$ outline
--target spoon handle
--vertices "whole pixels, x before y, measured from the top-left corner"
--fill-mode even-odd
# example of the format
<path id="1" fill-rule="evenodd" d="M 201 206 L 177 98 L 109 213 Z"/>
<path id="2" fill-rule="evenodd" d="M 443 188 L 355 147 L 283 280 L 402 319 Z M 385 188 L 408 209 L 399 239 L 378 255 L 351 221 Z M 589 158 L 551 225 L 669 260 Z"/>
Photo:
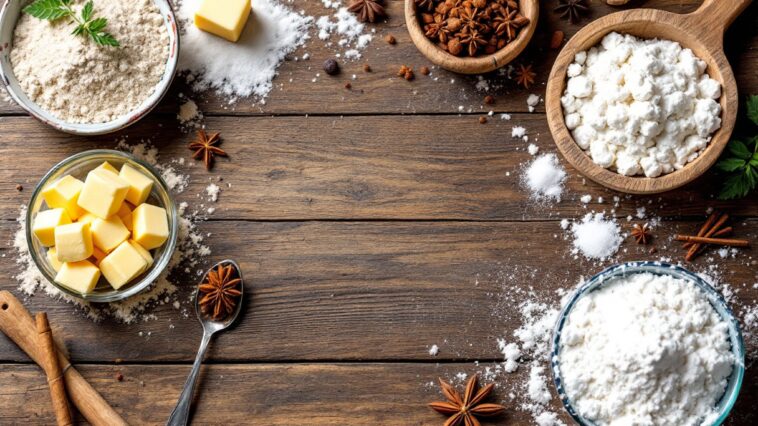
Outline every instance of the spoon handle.
<path id="1" fill-rule="evenodd" d="M 184 426 L 188 424 L 190 408 L 196 384 L 199 371 L 213 333 L 204 330 L 202 340 L 190 374 L 185 384 L 176 406 L 172 412 L 166 426 Z"/>

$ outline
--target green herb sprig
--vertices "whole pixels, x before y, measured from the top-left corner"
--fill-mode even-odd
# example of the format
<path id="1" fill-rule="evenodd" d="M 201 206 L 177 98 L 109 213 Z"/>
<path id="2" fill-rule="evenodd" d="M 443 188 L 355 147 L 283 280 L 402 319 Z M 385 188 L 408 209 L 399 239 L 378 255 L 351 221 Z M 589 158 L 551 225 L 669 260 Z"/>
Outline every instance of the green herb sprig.
<path id="1" fill-rule="evenodd" d="M 727 151 L 716 165 L 716 168 L 728 174 L 719 195 L 719 199 L 732 199 L 745 197 L 758 186 L 758 135 L 746 140 L 737 139 L 731 140 L 727 146 Z M 758 127 L 758 96 L 752 94 L 747 101 L 747 117 Z"/>
<path id="2" fill-rule="evenodd" d="M 120 47 L 119 42 L 109 33 L 104 30 L 107 24 L 107 18 L 93 18 L 93 13 L 94 5 L 92 0 L 88 1 L 82 9 L 78 16 L 71 6 L 71 0 L 36 0 L 25 7 L 23 11 L 28 14 L 39 19 L 54 21 L 63 18 L 72 18 L 77 25 L 72 34 L 91 38 L 97 44 L 103 46 L 107 46 Z"/>

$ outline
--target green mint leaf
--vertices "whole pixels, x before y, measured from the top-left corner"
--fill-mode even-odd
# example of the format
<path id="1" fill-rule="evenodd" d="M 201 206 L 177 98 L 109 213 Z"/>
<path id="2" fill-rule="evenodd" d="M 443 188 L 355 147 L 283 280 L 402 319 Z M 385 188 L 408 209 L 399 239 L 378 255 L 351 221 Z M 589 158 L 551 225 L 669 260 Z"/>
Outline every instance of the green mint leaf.
<path id="1" fill-rule="evenodd" d="M 723 189 L 717 198 L 724 200 L 739 198 L 746 196 L 750 189 L 747 182 L 746 175 L 742 173 L 732 175 L 725 180 Z"/>
<path id="2" fill-rule="evenodd" d="M 92 16 L 94 5 L 93 1 L 88 1 L 82 9 L 81 14 L 82 18 L 85 22 L 90 21 L 90 20 Z"/>
<path id="3" fill-rule="evenodd" d="M 720 170 L 727 172 L 733 172 L 737 170 L 741 169 L 746 166 L 746 161 L 742 159 L 738 158 L 727 158 L 720 161 L 715 166 Z"/>
<path id="4" fill-rule="evenodd" d="M 747 116 L 754 124 L 758 125 L 758 95 L 750 95 L 747 100 Z"/>
<path id="5" fill-rule="evenodd" d="M 745 143 L 739 140 L 731 140 L 728 145 L 729 152 L 740 159 L 747 160 L 751 159 L 753 154 L 750 150 Z"/>
<path id="6" fill-rule="evenodd" d="M 40 19 L 53 21 L 71 15 L 72 11 L 68 6 L 68 2 L 64 2 L 64 0 L 36 0 L 22 9 L 24 12 L 36 18 Z"/>
<path id="7" fill-rule="evenodd" d="M 106 27 L 107 23 L 107 19 L 105 18 L 97 18 L 87 23 L 88 24 L 88 28 L 91 33 L 95 33 L 102 32 L 102 30 Z"/>

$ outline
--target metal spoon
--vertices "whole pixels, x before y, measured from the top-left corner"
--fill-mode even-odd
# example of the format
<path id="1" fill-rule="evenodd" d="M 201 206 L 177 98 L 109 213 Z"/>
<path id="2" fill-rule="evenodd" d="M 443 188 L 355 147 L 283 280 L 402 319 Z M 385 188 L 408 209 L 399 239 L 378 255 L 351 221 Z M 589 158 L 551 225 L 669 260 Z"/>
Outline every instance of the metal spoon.
<path id="1" fill-rule="evenodd" d="M 215 333 L 225 329 L 231 325 L 240 314 L 244 292 L 242 290 L 242 294 L 237 302 L 236 310 L 224 321 L 215 321 L 201 312 L 199 304 L 199 292 L 196 293 L 194 304 L 196 314 L 203 328 L 203 336 L 190 374 L 185 384 L 176 406 L 172 412 L 167 423 L 168 426 L 183 426 L 188 424 L 190 408 L 201 364 L 207 350 L 211 338 Z M 244 282 L 240 268 L 233 260 L 224 260 L 211 267 L 206 273 L 201 282 L 205 281 L 209 272 L 216 269 L 221 265 L 231 265 L 237 271 L 237 275 L 240 279 L 240 286 L 244 291 Z"/>

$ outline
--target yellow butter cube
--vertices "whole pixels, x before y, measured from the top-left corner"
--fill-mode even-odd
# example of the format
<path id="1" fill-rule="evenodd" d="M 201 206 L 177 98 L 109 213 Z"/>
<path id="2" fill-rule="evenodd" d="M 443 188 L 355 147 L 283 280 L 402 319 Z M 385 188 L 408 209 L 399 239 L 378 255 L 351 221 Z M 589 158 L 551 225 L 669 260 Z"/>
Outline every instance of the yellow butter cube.
<path id="1" fill-rule="evenodd" d="M 86 260 L 66 263 L 62 265 L 55 278 L 56 282 L 68 288 L 83 294 L 89 293 L 93 291 L 100 277 L 100 270 L 90 262 Z"/>
<path id="2" fill-rule="evenodd" d="M 128 164 L 124 164 L 121 169 L 119 176 L 129 184 L 130 188 L 125 199 L 133 205 L 139 205 L 145 202 L 150 194 L 150 192 L 154 181 Z"/>
<path id="3" fill-rule="evenodd" d="M 119 173 L 118 169 L 117 169 L 107 161 L 106 161 L 101 164 L 101 165 L 94 169 L 95 170 L 106 170 L 111 172 L 115 174 L 119 174 Z"/>
<path id="4" fill-rule="evenodd" d="M 116 214 L 122 221 L 123 223 L 130 232 L 132 231 L 132 212 L 133 208 L 128 202 L 123 202 L 119 210 Z"/>
<path id="5" fill-rule="evenodd" d="M 130 234 L 129 230 L 127 229 L 118 215 L 114 215 L 107 219 L 96 218 L 91 224 L 91 228 L 94 246 L 106 253 L 110 252 L 123 242 L 129 238 Z"/>
<path id="6" fill-rule="evenodd" d="M 118 289 L 132 280 L 140 274 L 146 269 L 147 262 L 135 247 L 127 241 L 125 241 L 103 259 L 99 265 L 101 272 L 114 289 Z"/>
<path id="7" fill-rule="evenodd" d="M 194 18 L 195 25 L 202 30 L 224 38 L 230 41 L 234 42 L 238 41 L 248 19 L 251 11 L 251 0 L 203 0 L 199 8 L 196 12 Z"/>
<path id="8" fill-rule="evenodd" d="M 75 221 L 78 223 L 88 223 L 91 225 L 94 220 L 99 218 L 91 213 L 86 212 Z"/>
<path id="9" fill-rule="evenodd" d="M 92 256 L 88 259 L 96 265 L 99 265 L 103 258 L 104 259 L 107 255 L 107 254 L 96 247 L 94 247 Z"/>
<path id="10" fill-rule="evenodd" d="M 55 247 L 51 247 L 47 252 L 46 256 L 48 261 L 52 267 L 56 272 L 60 271 L 61 267 L 62 267 L 63 263 L 58 260 L 57 255 L 57 251 Z"/>
<path id="11" fill-rule="evenodd" d="M 61 225 L 70 224 L 71 220 L 63 207 L 47 210 L 38 212 L 34 220 L 32 231 L 42 245 L 49 247 L 55 245 L 55 235 L 54 231 L 56 227 Z"/>
<path id="12" fill-rule="evenodd" d="M 44 189 L 42 194 L 47 204 L 50 208 L 61 208 L 65 209 L 70 219 L 75 220 L 85 212 L 78 204 L 78 199 L 84 184 L 83 182 L 69 175 L 67 175 Z"/>
<path id="13" fill-rule="evenodd" d="M 144 270 L 146 270 L 152 266 L 153 262 L 153 258 L 151 254 L 147 249 L 143 248 L 140 244 L 133 240 L 129 240 L 129 242 L 139 253 L 145 260 L 147 262 Z"/>
<path id="14" fill-rule="evenodd" d="M 73 223 L 59 226 L 55 228 L 55 244 L 59 261 L 64 262 L 75 262 L 84 260 L 91 256 L 94 248 L 90 224 L 86 223 Z"/>
<path id="15" fill-rule="evenodd" d="M 128 183 L 118 176 L 102 169 L 89 172 L 80 193 L 78 201 L 79 206 L 102 219 L 106 219 L 117 212 L 124 201 L 130 187 Z"/>
<path id="16" fill-rule="evenodd" d="M 143 247 L 148 250 L 156 248 L 160 246 L 167 240 L 169 233 L 167 214 L 165 209 L 149 204 L 141 204 L 132 212 L 133 222 L 133 239 Z"/>

